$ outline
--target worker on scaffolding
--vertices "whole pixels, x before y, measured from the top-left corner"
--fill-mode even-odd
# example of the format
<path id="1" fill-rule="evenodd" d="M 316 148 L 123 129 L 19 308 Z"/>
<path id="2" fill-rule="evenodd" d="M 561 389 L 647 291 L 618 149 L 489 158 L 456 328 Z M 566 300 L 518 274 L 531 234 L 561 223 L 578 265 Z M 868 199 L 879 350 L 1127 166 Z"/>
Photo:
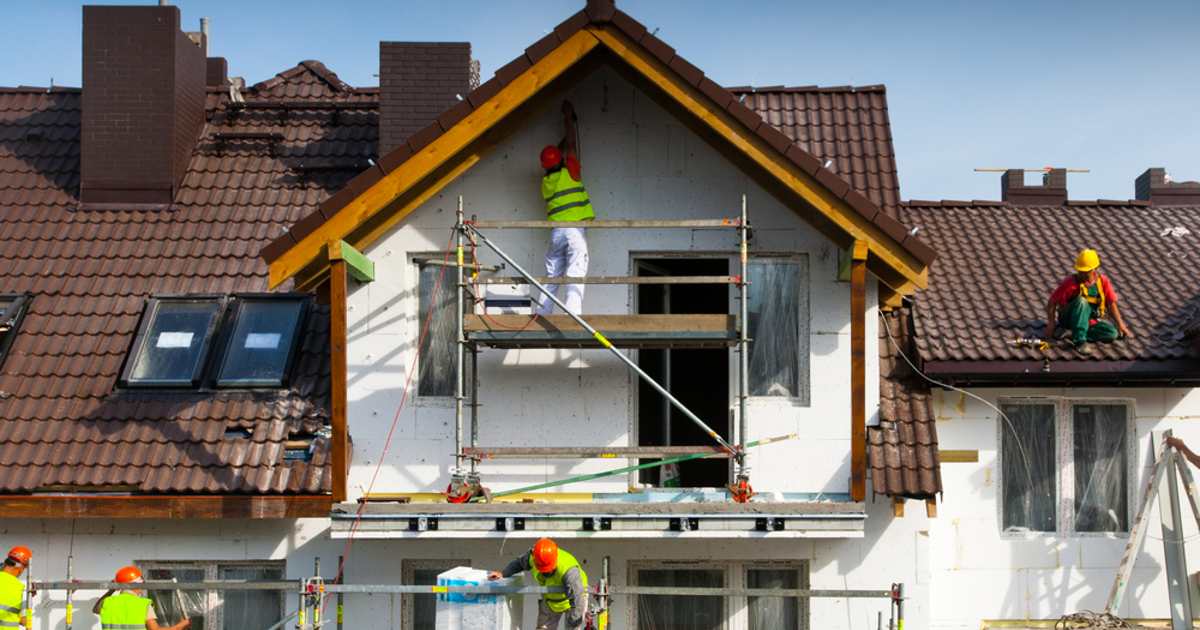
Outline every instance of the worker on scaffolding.
<path id="1" fill-rule="evenodd" d="M 108 590 L 93 606 L 92 611 L 99 616 L 102 630 L 123 630 L 143 627 L 147 630 L 184 630 L 192 625 L 188 617 L 171 626 L 160 626 L 157 620 L 157 614 L 152 600 L 148 598 L 143 590 L 133 589 L 120 591 Z M 122 584 L 140 583 L 144 581 L 140 570 L 134 566 L 125 566 L 117 571 L 115 581 Z"/>
<path id="2" fill-rule="evenodd" d="M 546 205 L 547 219 L 553 222 L 573 222 L 594 220 L 595 216 L 589 197 L 581 180 L 581 167 L 578 156 L 577 117 L 571 101 L 564 101 L 561 109 L 564 119 L 564 137 L 557 146 L 548 144 L 540 153 L 540 162 L 544 172 L 541 189 Z M 556 227 L 551 230 L 549 247 L 545 259 L 546 274 L 551 277 L 583 277 L 587 273 L 589 258 L 584 229 L 579 227 Z M 562 301 L 569 312 L 577 314 L 582 312 L 584 284 L 567 284 L 561 296 L 556 285 L 551 284 L 546 288 Z M 554 303 L 545 295 L 540 295 L 538 315 L 548 315 L 554 310 Z"/>
<path id="3" fill-rule="evenodd" d="M 23 546 L 15 546 L 9 550 L 0 570 L 0 628 L 10 628 L 23 627 L 26 623 L 26 619 L 22 612 L 25 595 L 25 584 L 19 579 L 28 567 L 32 556 L 31 550 Z"/>
<path id="4" fill-rule="evenodd" d="M 493 571 L 488 574 L 490 581 L 509 577 L 528 570 L 540 587 L 564 587 L 564 593 L 545 593 L 540 601 L 536 629 L 541 630 L 557 630 L 561 618 L 566 614 L 566 628 L 571 629 L 583 629 L 588 611 L 588 586 L 586 573 L 573 555 L 559 548 L 551 538 L 540 538 L 528 553 L 523 554 L 512 561 L 500 572 Z"/>
<path id="5" fill-rule="evenodd" d="M 1132 333 L 1125 324 L 1117 303 L 1117 294 L 1113 284 L 1107 276 L 1099 272 L 1100 259 L 1095 249 L 1084 249 L 1078 256 L 1074 265 L 1075 273 L 1063 279 L 1050 297 L 1046 307 L 1046 323 L 1044 337 L 1051 340 L 1059 328 L 1069 331 L 1074 348 L 1081 354 L 1090 354 L 1089 342 L 1111 342 L 1121 337 L 1131 337 Z M 1111 317 L 1112 323 L 1105 318 Z"/>

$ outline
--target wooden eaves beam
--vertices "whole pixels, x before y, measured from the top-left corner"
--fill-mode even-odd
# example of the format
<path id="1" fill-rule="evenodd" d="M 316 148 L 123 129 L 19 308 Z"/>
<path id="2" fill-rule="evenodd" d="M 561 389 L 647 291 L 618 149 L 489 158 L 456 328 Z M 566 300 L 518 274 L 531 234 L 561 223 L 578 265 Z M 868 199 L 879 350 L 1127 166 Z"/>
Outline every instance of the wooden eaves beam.
<path id="1" fill-rule="evenodd" d="M 365 248 L 481 159 L 485 147 L 479 145 L 485 133 L 594 50 L 602 45 L 698 120 L 734 146 L 771 177 L 796 194 L 854 240 L 870 242 L 872 271 L 881 278 L 888 277 L 887 285 L 899 287 L 909 282 L 914 289 L 926 286 L 925 266 L 907 251 L 890 245 L 891 237 L 824 186 L 814 176 L 800 169 L 754 133 L 747 133 L 743 125 L 728 112 L 714 104 L 712 100 L 618 30 L 608 26 L 591 25 L 579 31 L 517 77 L 393 171 L 386 174 L 270 265 L 270 285 L 273 289 L 297 274 L 305 274 L 298 284 L 315 287 L 328 268 L 312 269 L 313 263 L 322 255 L 325 242 L 344 238 L 357 248 Z"/>
<path id="2" fill-rule="evenodd" d="M 74 495 L 0 495 L 0 513 L 10 516 L 53 519 L 64 518 L 144 519 L 149 518 L 171 519 L 294 518 L 328 518 L 333 503 L 331 495 L 130 495 L 126 496 L 78 494 Z"/>
<path id="3" fill-rule="evenodd" d="M 347 289 L 350 264 L 343 255 L 342 248 L 344 242 L 339 240 L 328 244 L 330 263 L 330 350 L 331 372 L 331 468 L 333 501 L 338 502 L 345 501 L 347 496 L 347 478 L 349 461 L 347 407 Z"/>
<path id="4" fill-rule="evenodd" d="M 330 241 L 345 239 L 360 226 L 367 224 L 379 212 L 390 206 L 430 174 L 449 166 L 450 168 L 416 197 L 397 209 L 386 220 L 375 223 L 370 233 L 351 242 L 355 247 L 364 248 L 400 221 L 437 192 L 479 161 L 480 155 L 468 156 L 451 165 L 451 158 L 473 145 L 483 134 L 537 94 L 543 88 L 564 73 L 599 45 L 597 37 L 582 29 L 506 85 L 490 98 L 406 161 L 403 166 L 388 173 L 270 265 L 269 287 L 274 288 L 304 269 Z"/>
<path id="5" fill-rule="evenodd" d="M 850 275 L 851 279 L 851 293 L 850 308 L 851 330 L 850 348 L 851 392 L 851 497 L 853 501 L 864 501 L 866 496 L 866 312 L 866 261 L 869 247 L 862 241 L 856 241 L 853 247 Z"/>

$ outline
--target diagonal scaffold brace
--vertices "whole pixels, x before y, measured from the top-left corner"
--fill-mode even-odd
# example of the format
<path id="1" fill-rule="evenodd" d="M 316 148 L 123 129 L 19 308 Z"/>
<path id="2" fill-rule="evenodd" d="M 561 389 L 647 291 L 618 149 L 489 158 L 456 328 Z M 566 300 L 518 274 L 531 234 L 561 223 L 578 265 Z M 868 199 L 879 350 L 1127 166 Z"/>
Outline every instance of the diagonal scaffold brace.
<path id="1" fill-rule="evenodd" d="M 642 380 L 662 395 L 680 412 L 734 457 L 742 460 L 743 451 L 729 443 L 627 356 L 619 350 L 599 331 L 578 315 L 568 310 L 564 303 L 533 276 L 473 225 L 460 219 L 460 230 L 469 233 L 475 237 L 509 265 L 532 286 L 570 317 L 587 332 L 593 336 L 600 345 L 614 355 Z"/>

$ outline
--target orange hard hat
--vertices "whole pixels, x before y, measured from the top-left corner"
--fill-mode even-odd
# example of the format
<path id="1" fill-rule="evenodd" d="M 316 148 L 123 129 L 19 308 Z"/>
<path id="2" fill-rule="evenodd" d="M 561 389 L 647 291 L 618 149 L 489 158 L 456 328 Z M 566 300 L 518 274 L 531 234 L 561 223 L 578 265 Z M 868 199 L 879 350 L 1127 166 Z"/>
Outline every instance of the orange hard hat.
<path id="1" fill-rule="evenodd" d="M 555 542 L 548 538 L 541 538 L 534 545 L 532 551 L 533 564 L 535 569 L 541 573 L 551 573 L 557 568 L 558 548 Z"/>
<path id="2" fill-rule="evenodd" d="M 118 570 L 116 574 L 115 581 L 119 583 L 131 583 L 139 581 L 142 579 L 142 572 L 135 566 L 125 566 Z"/>
<path id="3" fill-rule="evenodd" d="M 30 549 L 24 546 L 15 546 L 9 550 L 7 558 L 23 566 L 28 566 L 29 563 L 32 557 L 32 553 Z"/>
<path id="4" fill-rule="evenodd" d="M 557 147 L 553 145 L 548 145 L 542 149 L 540 156 L 540 162 L 543 169 L 549 169 L 554 168 L 560 165 L 563 158 L 561 150 Z"/>

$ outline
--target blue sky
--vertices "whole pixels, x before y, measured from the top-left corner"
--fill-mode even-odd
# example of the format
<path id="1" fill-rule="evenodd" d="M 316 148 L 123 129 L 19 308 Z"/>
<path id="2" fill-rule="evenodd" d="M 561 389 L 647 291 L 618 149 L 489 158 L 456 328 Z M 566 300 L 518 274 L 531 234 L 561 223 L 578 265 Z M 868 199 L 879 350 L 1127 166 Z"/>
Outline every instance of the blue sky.
<path id="1" fill-rule="evenodd" d="M 996 199 L 999 195 L 999 175 L 973 173 L 973 167 L 1037 167 L 1047 165 L 1092 169 L 1069 177 L 1071 198 L 1130 198 L 1135 177 L 1149 166 L 1165 166 L 1175 179 L 1200 179 L 1200 41 L 1194 28 L 1200 23 L 1200 2 L 1185 0 L 1166 2 L 985 2 L 868 2 L 856 0 L 813 2 L 709 2 L 674 0 L 618 0 L 618 6 L 641 21 L 722 85 L 886 84 L 904 198 Z M 178 0 L 186 30 L 197 30 L 200 16 L 212 17 L 210 54 L 228 57 L 231 73 L 256 83 L 304 59 L 320 59 L 352 85 L 376 85 L 379 40 L 470 41 L 485 78 L 583 4 L 583 0 L 417 2 L 413 0 Z M 63 0 L 7 0 L 0 30 L 0 85 L 80 85 L 80 3 Z"/>

